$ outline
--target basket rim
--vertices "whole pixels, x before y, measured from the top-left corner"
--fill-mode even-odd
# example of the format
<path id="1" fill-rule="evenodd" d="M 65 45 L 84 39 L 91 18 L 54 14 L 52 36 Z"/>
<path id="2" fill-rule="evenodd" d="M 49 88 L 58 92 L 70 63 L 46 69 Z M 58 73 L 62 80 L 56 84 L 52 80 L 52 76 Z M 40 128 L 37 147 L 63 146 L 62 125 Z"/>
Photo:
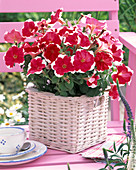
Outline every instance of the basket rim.
<path id="1" fill-rule="evenodd" d="M 89 98 L 87 99 L 94 99 L 92 100 L 97 99 L 108 94 L 108 91 L 105 91 L 103 95 L 99 96 L 90 97 L 85 95 L 79 96 L 72 96 L 74 97 L 70 96 L 66 97 L 65 96 L 55 95 L 55 94 L 50 92 L 40 91 L 36 88 L 32 87 L 29 87 L 24 90 L 28 93 L 36 93 L 40 94 L 38 93 L 44 94 L 50 97 L 54 97 L 62 99 L 64 98 L 73 99 L 73 98 L 76 99 L 80 99 L 87 98 L 85 99 Z"/>

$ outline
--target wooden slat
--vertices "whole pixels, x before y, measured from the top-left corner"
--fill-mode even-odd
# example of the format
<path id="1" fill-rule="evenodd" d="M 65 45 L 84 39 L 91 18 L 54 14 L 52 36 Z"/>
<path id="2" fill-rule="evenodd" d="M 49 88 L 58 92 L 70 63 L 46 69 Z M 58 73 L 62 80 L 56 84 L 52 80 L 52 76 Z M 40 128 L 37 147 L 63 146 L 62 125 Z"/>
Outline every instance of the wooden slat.
<path id="1" fill-rule="evenodd" d="M 107 126 L 109 128 L 122 128 L 123 124 L 123 121 L 108 121 Z"/>
<path id="2" fill-rule="evenodd" d="M 135 99 L 136 93 L 136 49 L 134 54 L 132 51 L 132 47 L 131 50 L 129 52 L 128 66 L 133 70 L 134 74 L 132 76 L 132 80 L 130 84 L 131 85 L 127 85 L 126 90 L 126 98 L 130 106 L 131 110 L 133 114 L 133 116 L 136 120 L 136 103 Z M 127 121 L 128 117 L 128 116 L 125 112 L 125 118 Z M 134 45 L 136 46 L 136 42 Z"/>
<path id="3" fill-rule="evenodd" d="M 11 69 L 8 69 L 5 64 L 3 59 L 4 53 L 5 52 L 0 52 L 0 72 L 21 72 L 22 71 L 19 65 L 15 64 L 17 65 Z"/>
<path id="4" fill-rule="evenodd" d="M 63 8 L 65 12 L 66 11 L 114 11 L 119 9 L 118 4 L 118 0 L 85 0 L 81 1 L 77 0 L 46 0 L 48 1 L 44 0 L 0 0 L 0 12 L 3 13 L 14 12 L 12 13 L 19 12 L 46 12 L 55 11 L 59 8 Z"/>
<path id="5" fill-rule="evenodd" d="M 136 54 L 136 33 L 132 32 L 120 32 L 119 34 L 119 38 L 120 40 L 124 45 L 125 46 L 132 52 L 135 54 Z"/>
<path id="6" fill-rule="evenodd" d="M 17 30 L 21 31 L 21 29 L 23 26 L 23 22 L 0 22 L 0 43 L 1 43 L 5 42 L 4 37 L 5 32 L 10 31 L 13 29 L 17 29 Z M 119 21 L 117 20 L 107 20 L 108 29 L 110 30 L 115 37 L 118 37 L 119 33 L 119 28 L 118 30 L 119 26 Z"/>

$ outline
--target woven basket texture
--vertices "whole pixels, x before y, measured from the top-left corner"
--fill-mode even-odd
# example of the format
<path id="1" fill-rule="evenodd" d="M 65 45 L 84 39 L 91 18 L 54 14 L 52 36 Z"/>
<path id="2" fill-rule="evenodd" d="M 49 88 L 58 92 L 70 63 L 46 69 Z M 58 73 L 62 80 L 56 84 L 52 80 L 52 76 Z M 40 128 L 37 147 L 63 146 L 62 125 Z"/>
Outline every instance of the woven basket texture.
<path id="1" fill-rule="evenodd" d="M 50 148 L 65 151 L 72 153 L 76 153 L 81 151 L 89 147 L 102 142 L 106 140 L 107 134 L 107 130 L 108 108 L 108 95 L 107 91 L 103 96 L 91 97 L 84 96 L 78 97 L 69 97 L 55 96 L 54 94 L 46 92 L 40 92 L 33 88 L 26 89 L 28 93 L 29 115 L 29 128 L 30 132 L 29 136 L 30 140 L 34 140 L 42 142 Z"/>

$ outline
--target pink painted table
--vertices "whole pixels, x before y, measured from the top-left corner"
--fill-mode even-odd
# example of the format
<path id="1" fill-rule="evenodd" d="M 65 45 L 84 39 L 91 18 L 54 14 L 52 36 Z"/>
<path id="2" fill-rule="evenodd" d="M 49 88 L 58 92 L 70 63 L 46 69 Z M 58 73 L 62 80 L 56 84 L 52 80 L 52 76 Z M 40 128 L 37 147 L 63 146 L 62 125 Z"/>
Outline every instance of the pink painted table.
<path id="1" fill-rule="evenodd" d="M 104 167 L 105 165 L 106 164 L 101 162 L 97 162 L 94 160 L 90 159 L 82 158 L 82 156 L 78 154 L 71 154 L 69 153 L 56 150 L 48 149 L 48 150 L 44 155 L 37 159 L 31 162 L 24 164 L 20 165 L 8 166 L 0 166 L 0 169 L 4 169 L 23 170 L 67 170 L 67 163 L 71 164 L 70 165 L 71 170 L 97 170 Z M 108 122 L 108 135 L 111 135 L 116 134 L 120 135 L 123 133 L 123 129 L 122 126 L 123 122 L 121 121 L 110 121 L 112 122 Z M 28 127 L 29 126 L 22 126 L 27 130 L 25 131 L 29 132 Z"/>

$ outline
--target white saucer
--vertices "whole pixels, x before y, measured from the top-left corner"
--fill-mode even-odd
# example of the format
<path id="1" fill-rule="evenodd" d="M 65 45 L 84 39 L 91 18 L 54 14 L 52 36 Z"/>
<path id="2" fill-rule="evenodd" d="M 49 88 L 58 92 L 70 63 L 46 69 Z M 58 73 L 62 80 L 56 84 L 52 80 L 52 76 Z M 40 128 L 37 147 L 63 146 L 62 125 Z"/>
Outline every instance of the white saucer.
<path id="1" fill-rule="evenodd" d="M 28 150 L 19 152 L 15 154 L 9 155 L 6 154 L 2 155 L 0 153 L 0 160 L 3 159 L 1 160 L 6 159 L 11 159 L 21 156 L 30 152 L 34 150 L 36 146 L 37 145 L 33 142 L 28 140 L 25 142 L 30 142 L 31 144 L 31 146 Z"/>
<path id="2" fill-rule="evenodd" d="M 35 141 L 30 141 L 32 142 L 36 145 L 35 149 L 32 151 L 28 153 L 21 156 L 17 157 L 13 159 L 4 159 L 0 160 L 0 165 L 6 166 L 9 165 L 15 165 L 27 163 L 32 161 L 38 158 L 47 152 L 47 147 L 43 144 L 39 142 Z"/>

